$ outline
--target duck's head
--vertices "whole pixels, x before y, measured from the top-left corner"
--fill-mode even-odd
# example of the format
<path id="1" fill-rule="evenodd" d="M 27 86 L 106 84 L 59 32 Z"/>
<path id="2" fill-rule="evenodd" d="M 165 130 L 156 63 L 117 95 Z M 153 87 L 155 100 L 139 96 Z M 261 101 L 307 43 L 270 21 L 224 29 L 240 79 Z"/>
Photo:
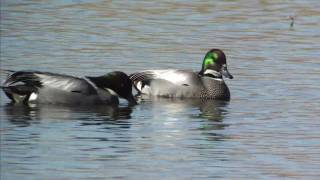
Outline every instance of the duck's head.
<path id="1" fill-rule="evenodd" d="M 115 72 L 108 73 L 102 76 L 96 77 L 97 78 L 91 77 L 86 77 L 88 78 L 92 81 L 99 87 L 105 89 L 110 89 L 116 93 L 116 94 L 122 98 L 126 99 L 129 103 L 130 105 L 134 105 L 137 104 L 137 103 L 132 93 L 132 81 L 130 80 L 128 75 L 120 71 L 113 71 Z"/>
<path id="2" fill-rule="evenodd" d="M 233 77 L 229 72 L 227 68 L 226 57 L 223 51 L 219 49 L 210 49 L 212 50 L 208 51 L 204 58 L 201 71 L 199 73 L 200 75 L 204 75 L 208 74 L 211 76 L 218 78 L 222 78 L 221 75 L 225 76 L 227 78 L 233 79 Z"/>

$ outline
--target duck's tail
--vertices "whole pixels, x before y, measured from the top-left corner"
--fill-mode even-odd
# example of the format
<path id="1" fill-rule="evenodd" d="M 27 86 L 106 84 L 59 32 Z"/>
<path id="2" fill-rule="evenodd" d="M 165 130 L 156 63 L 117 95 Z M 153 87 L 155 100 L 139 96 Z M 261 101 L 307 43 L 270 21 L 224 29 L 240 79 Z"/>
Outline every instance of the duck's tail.
<path id="1" fill-rule="evenodd" d="M 4 83 L 5 79 L 10 78 L 8 77 L 16 72 L 16 71 L 13 70 L 3 69 L 0 68 L 0 73 L 1 81 L 0 79 L 1 84 Z M 1 88 L 4 88 L 2 87 L 4 86 L 0 85 Z"/>
<path id="2" fill-rule="evenodd" d="M 5 82 L 10 78 L 10 76 L 16 72 L 17 71 L 15 71 L 8 69 L 1 69 L 0 67 L 0 77 L 3 77 L 0 79 L 5 81 L 3 82 L 1 82 L 0 87 L 7 96 L 10 99 L 14 102 L 18 102 L 21 101 L 22 97 L 19 93 L 15 92 L 17 91 L 17 88 L 14 86 L 7 86 Z"/>

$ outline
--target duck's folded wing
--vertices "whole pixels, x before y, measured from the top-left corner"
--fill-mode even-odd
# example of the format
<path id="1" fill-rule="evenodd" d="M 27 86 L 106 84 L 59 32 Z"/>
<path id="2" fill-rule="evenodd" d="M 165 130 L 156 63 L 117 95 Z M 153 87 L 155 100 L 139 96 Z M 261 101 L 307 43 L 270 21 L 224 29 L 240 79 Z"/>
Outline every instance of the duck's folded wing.
<path id="1" fill-rule="evenodd" d="M 191 85 L 195 85 L 198 83 L 199 79 L 198 74 L 191 71 L 185 70 L 181 70 L 170 69 L 166 70 L 148 70 L 135 73 L 130 75 L 130 78 L 133 82 L 135 89 L 136 89 L 140 92 L 146 94 L 150 94 L 150 88 L 152 83 L 154 86 L 165 87 L 173 86 L 177 87 L 181 86 L 182 87 L 187 87 Z"/>
<path id="2" fill-rule="evenodd" d="M 148 70 L 135 73 L 134 73 L 130 75 L 130 79 L 134 82 L 150 80 L 158 79 L 160 80 L 164 80 L 170 82 L 174 84 L 181 84 L 181 85 L 189 83 L 190 79 L 191 79 L 197 76 L 194 72 L 186 70 L 178 70 L 172 69 L 168 69 L 166 70 Z"/>
<path id="3" fill-rule="evenodd" d="M 84 79 L 79 78 L 71 76 L 64 75 L 52 73 L 33 71 L 17 71 L 8 77 L 4 83 L 3 82 L 3 87 L 9 88 L 7 87 L 23 86 L 33 88 L 46 88 L 64 91 L 74 93 L 88 94 L 92 94 L 97 93 L 95 89 L 89 82 Z"/>

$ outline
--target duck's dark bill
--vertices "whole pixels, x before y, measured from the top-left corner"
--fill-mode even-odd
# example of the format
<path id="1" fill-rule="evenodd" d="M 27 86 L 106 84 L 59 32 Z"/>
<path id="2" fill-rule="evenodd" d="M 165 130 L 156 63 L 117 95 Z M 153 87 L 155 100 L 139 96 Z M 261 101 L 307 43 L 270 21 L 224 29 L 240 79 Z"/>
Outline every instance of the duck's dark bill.
<path id="1" fill-rule="evenodd" d="M 137 105 L 138 104 L 136 100 L 133 96 L 134 95 L 130 95 L 127 99 L 126 97 L 127 101 L 128 99 L 129 105 Z"/>
<path id="2" fill-rule="evenodd" d="M 222 75 L 227 78 L 232 79 L 233 79 L 233 77 L 229 72 L 226 65 L 225 64 L 222 68 Z"/>

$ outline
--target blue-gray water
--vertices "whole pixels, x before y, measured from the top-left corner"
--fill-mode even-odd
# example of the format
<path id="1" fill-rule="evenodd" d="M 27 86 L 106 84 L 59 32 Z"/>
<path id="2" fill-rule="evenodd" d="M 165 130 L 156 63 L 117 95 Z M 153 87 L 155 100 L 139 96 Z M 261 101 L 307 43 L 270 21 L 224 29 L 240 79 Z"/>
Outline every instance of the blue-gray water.
<path id="1" fill-rule="evenodd" d="M 1 148 L 1 180 L 18 179 L 207 179 L 277 179 L 317 179 L 320 175 L 320 41 L 320 4 L 318 0 L 266 1 L 239 1 L 235 0 L 221 1 L 191 1 L 187 0 L 147 1 L 128 1 L 70 0 L 66 1 L 30 0 L 1 0 L 1 68 L 14 70 L 29 69 L 70 74 L 78 76 L 103 74 L 115 70 L 119 70 L 129 73 L 146 69 L 172 68 L 200 70 L 203 56 L 211 48 L 219 48 L 226 52 L 229 70 L 235 78 L 226 81 L 231 91 L 232 98 L 230 102 L 209 102 L 158 100 L 142 99 L 138 105 L 130 109 L 123 100 L 118 109 L 107 107 L 11 106 L 8 100 L 1 91 Z M 289 16 L 295 17 L 293 28 Z M 1 73 L 1 81 L 6 77 Z"/>

